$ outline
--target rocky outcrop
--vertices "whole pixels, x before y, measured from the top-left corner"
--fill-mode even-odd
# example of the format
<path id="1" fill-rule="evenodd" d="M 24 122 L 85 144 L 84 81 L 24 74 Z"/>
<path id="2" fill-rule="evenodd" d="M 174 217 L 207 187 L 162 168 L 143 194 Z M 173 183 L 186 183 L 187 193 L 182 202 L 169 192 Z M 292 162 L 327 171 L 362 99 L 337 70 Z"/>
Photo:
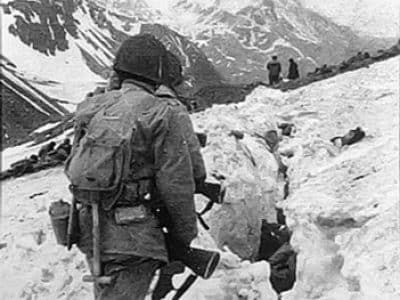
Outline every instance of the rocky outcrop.
<path id="1" fill-rule="evenodd" d="M 33 86 L 18 73 L 11 63 L 6 61 L 1 57 L 0 60 L 1 73 L 2 77 L 0 80 L 0 96 L 2 107 L 1 117 L 2 123 L 1 147 L 3 148 L 16 144 L 26 137 L 35 129 L 45 124 L 62 120 L 68 113 L 66 109 L 59 104 L 57 100 L 50 97 L 40 91 Z"/>

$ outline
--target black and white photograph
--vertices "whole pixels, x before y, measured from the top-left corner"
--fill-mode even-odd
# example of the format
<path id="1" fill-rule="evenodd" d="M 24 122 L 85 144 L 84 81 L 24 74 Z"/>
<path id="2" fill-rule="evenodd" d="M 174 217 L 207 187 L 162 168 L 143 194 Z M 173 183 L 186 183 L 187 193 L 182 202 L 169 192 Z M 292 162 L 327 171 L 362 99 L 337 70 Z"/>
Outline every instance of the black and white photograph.
<path id="1" fill-rule="evenodd" d="M 400 0 L 0 0 L 0 97 L 1 101 L 0 228 L 0 300 L 385 300 L 400 300 Z"/>

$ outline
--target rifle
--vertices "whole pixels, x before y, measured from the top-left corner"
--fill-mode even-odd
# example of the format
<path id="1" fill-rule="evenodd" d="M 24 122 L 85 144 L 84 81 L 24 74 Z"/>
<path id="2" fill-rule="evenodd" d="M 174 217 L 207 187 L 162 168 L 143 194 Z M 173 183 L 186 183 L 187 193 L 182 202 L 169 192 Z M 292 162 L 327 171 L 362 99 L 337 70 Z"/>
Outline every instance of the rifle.
<path id="1" fill-rule="evenodd" d="M 195 193 L 201 194 L 205 196 L 210 200 L 200 213 L 197 213 L 200 222 L 206 230 L 209 230 L 209 227 L 201 216 L 213 208 L 214 203 L 219 203 L 220 205 L 223 201 L 225 194 L 226 190 L 218 183 L 210 183 L 204 182 L 200 184 L 196 184 L 196 188 Z"/>
<path id="2" fill-rule="evenodd" d="M 220 256 L 218 252 L 200 249 L 188 246 L 181 242 L 168 232 L 168 224 L 170 224 L 170 220 L 165 207 L 159 207 L 154 210 L 164 229 L 164 233 L 170 262 L 178 262 L 178 266 L 182 264 L 191 269 L 195 275 L 190 275 L 176 292 L 172 300 L 177 300 L 185 293 L 199 276 L 208 279 L 214 272 L 220 260 Z M 219 183 L 202 183 L 196 185 L 196 193 L 200 193 L 211 199 L 201 213 L 197 213 L 199 220 L 204 227 L 208 230 L 209 228 L 201 216 L 203 214 L 212 208 L 214 202 L 222 203 L 225 192 Z M 161 270 L 160 274 L 160 278 L 153 292 L 153 300 L 163 299 L 173 288 L 172 282 L 172 278 L 174 274 L 182 273 L 184 271 L 178 268 L 175 272 Z"/>
<path id="3" fill-rule="evenodd" d="M 201 194 L 205 196 L 209 199 L 210 199 L 210 202 L 215 203 L 221 204 L 223 201 L 225 194 L 225 189 L 223 189 L 220 183 L 214 183 L 204 182 L 200 184 L 196 184 L 195 194 L 196 193 Z"/>
<path id="4" fill-rule="evenodd" d="M 163 230 L 166 242 L 170 262 L 171 261 L 179 261 L 192 270 L 197 276 L 201 276 L 202 278 L 207 279 L 213 274 L 220 260 L 220 255 L 218 252 L 191 247 L 185 244 L 171 234 L 168 229 L 170 223 L 170 219 L 166 209 L 162 207 L 155 210 L 157 216 L 161 223 Z"/>

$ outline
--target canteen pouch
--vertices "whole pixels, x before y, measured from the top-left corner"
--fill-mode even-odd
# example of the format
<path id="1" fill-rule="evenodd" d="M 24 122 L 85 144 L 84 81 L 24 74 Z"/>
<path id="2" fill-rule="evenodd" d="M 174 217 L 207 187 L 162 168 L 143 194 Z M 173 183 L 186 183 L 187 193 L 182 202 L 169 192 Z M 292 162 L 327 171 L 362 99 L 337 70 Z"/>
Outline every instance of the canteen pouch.
<path id="1" fill-rule="evenodd" d="M 69 213 L 71 208 L 70 204 L 62 200 L 54 202 L 50 204 L 49 213 L 53 230 L 56 238 L 57 243 L 60 245 L 67 246 L 67 235 L 68 229 Z"/>

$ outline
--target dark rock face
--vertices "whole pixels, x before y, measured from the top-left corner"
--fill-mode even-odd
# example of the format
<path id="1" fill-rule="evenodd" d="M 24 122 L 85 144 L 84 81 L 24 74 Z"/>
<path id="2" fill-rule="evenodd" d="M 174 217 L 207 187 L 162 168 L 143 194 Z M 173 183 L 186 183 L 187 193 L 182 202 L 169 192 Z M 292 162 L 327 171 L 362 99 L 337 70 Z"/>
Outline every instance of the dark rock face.
<path id="1" fill-rule="evenodd" d="M 35 129 L 51 121 L 58 121 L 62 119 L 63 115 L 42 106 L 43 111 L 37 109 L 28 102 L 21 98 L 21 94 L 24 91 L 20 91 L 18 87 L 14 85 L 3 76 L 2 80 L 0 83 L 0 98 L 2 105 L 1 104 L 2 135 L 1 148 L 3 149 L 18 142 L 18 140 L 26 136 Z M 30 96 L 30 100 L 36 103 L 38 103 L 34 97 Z"/>
<path id="2" fill-rule="evenodd" d="M 15 70 L 16 66 L 0 55 L 0 66 L 2 70 L 0 82 L 1 118 L 2 124 L 1 139 L 1 147 L 4 148 L 17 143 L 20 139 L 25 137 L 30 134 L 33 130 L 49 122 L 54 122 L 59 121 L 68 115 L 68 111 L 58 104 L 58 100 L 49 97 L 34 87 L 17 72 Z"/>
<path id="3" fill-rule="evenodd" d="M 17 12 L 23 15 L 15 15 L 15 23 L 10 25 L 8 29 L 11 34 L 19 37 L 22 42 L 36 50 L 46 55 L 55 55 L 57 51 L 64 51 L 68 49 L 68 42 L 66 38 L 67 34 L 77 38 L 78 29 L 77 22 L 72 15 L 75 9 L 75 4 L 73 0 L 55 1 L 43 0 L 42 2 L 17 0 L 9 3 L 6 12 L 13 13 Z"/>

